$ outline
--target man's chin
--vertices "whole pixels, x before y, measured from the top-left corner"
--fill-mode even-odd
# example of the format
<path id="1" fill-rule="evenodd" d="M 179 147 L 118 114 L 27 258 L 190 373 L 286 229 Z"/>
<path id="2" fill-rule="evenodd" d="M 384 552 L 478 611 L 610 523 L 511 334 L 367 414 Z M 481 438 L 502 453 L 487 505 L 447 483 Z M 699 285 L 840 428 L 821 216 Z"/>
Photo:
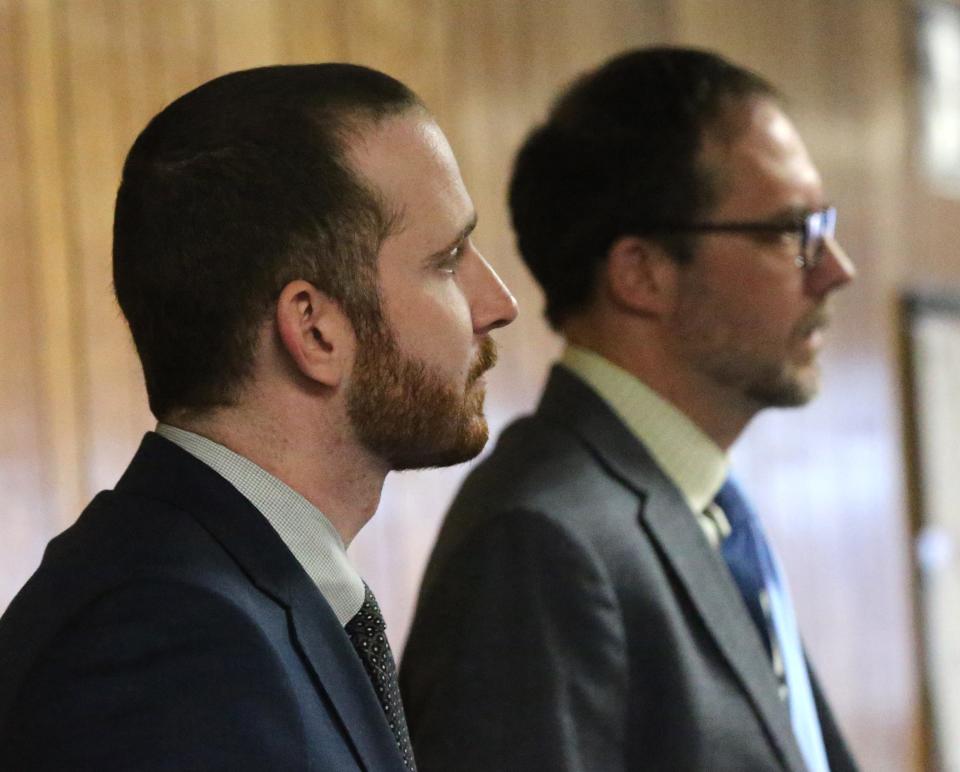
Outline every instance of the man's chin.
<path id="1" fill-rule="evenodd" d="M 748 396 L 760 405 L 766 407 L 799 407 L 807 404 L 818 395 L 820 385 L 820 368 L 815 360 L 804 364 L 789 366 L 785 369 L 756 381 L 748 391 Z"/>
<path id="2" fill-rule="evenodd" d="M 469 460 L 481 452 L 488 438 L 488 428 L 483 412 L 485 393 L 484 373 L 496 358 L 491 341 L 484 348 L 468 375 L 466 383 L 454 388 L 448 379 L 418 360 L 403 356 L 394 346 L 368 347 L 348 396 L 348 413 L 358 439 L 369 452 L 383 461 L 390 469 L 399 470 L 448 466 Z"/>
<path id="3" fill-rule="evenodd" d="M 415 469 L 437 468 L 451 466 L 468 461 L 476 457 L 485 448 L 489 434 L 488 426 L 484 417 L 480 414 L 473 417 L 457 438 L 445 444 L 437 444 L 429 448 L 421 448 L 419 452 L 408 452 L 391 460 L 391 468 L 395 471 L 401 471 Z"/>

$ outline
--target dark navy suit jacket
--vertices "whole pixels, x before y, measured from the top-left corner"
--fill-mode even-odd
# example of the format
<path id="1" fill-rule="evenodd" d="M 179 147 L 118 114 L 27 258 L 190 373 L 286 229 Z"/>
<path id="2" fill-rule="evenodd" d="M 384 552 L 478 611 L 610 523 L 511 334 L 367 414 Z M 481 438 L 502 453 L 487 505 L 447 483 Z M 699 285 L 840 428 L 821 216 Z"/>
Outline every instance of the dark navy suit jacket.
<path id="1" fill-rule="evenodd" d="M 49 544 L 40 567 L 0 620 L 0 770 L 402 770 L 399 753 L 367 675 L 331 608 L 263 516 L 223 478 L 177 446 L 149 433 L 115 490 L 98 494 L 73 526 Z"/>

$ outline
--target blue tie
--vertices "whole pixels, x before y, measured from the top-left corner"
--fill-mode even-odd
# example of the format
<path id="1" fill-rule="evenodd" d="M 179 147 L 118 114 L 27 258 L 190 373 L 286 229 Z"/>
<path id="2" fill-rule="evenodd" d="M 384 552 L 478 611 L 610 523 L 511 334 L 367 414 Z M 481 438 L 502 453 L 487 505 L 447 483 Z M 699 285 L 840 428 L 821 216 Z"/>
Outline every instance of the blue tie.
<path id="1" fill-rule="evenodd" d="M 733 480 L 728 478 L 717 495 L 715 502 L 723 511 L 731 527 L 731 534 L 723 541 L 722 553 L 769 654 L 773 650 L 772 636 L 780 653 L 785 673 L 792 728 L 808 768 L 813 772 L 829 772 L 821 730 L 798 629 L 787 586 L 777 560 L 767 542 L 757 517 Z M 765 613 L 760 600 L 762 591 L 766 591 L 769 613 Z"/>

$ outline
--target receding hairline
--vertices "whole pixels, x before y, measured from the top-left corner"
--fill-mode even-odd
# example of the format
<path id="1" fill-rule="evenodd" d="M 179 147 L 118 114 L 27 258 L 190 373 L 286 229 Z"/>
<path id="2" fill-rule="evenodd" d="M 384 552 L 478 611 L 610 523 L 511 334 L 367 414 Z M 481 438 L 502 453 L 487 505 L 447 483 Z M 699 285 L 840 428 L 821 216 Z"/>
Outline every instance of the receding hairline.
<path id="1" fill-rule="evenodd" d="M 357 146 L 366 144 L 386 123 L 410 117 L 418 117 L 440 128 L 435 118 L 419 97 L 407 103 L 391 105 L 396 109 L 382 110 L 368 110 L 362 106 L 345 114 L 336 132 L 342 162 L 356 184 L 362 187 L 375 203 L 380 211 L 384 227 L 379 235 L 381 242 L 387 238 L 401 233 L 405 227 L 405 209 L 400 203 L 390 201 L 372 178 L 357 167 Z"/>
<path id="2" fill-rule="evenodd" d="M 713 120 L 701 127 L 700 143 L 694 162 L 702 183 L 709 194 L 708 207 L 716 206 L 729 188 L 727 161 L 730 149 L 749 131 L 755 109 L 766 103 L 786 116 L 782 98 L 775 92 L 754 91 L 748 93 L 725 96 Z"/>

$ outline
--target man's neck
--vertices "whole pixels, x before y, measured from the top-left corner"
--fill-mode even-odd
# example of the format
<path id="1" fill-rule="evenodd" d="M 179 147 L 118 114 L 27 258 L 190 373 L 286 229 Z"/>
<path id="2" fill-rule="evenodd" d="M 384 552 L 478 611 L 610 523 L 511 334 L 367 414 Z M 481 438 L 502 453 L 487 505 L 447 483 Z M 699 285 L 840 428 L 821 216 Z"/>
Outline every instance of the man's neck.
<path id="1" fill-rule="evenodd" d="M 593 320 L 588 324 L 572 324 L 563 332 L 569 343 L 591 350 L 637 378 L 683 413 L 721 449 L 728 450 L 738 438 L 759 409 L 758 405 L 702 376 L 697 375 L 676 361 L 667 346 L 661 345 L 654 335 L 624 333 L 619 325 L 616 335 L 603 329 L 603 324 Z"/>
<path id="2" fill-rule="evenodd" d="M 388 468 L 359 446 L 349 426 L 307 424 L 301 421 L 299 426 L 291 427 L 289 421 L 277 420 L 276 411 L 270 416 L 240 408 L 220 408 L 201 415 L 173 415 L 166 418 L 166 423 L 203 436 L 250 460 L 296 491 L 320 510 L 336 529 L 347 546 L 376 511 Z"/>

